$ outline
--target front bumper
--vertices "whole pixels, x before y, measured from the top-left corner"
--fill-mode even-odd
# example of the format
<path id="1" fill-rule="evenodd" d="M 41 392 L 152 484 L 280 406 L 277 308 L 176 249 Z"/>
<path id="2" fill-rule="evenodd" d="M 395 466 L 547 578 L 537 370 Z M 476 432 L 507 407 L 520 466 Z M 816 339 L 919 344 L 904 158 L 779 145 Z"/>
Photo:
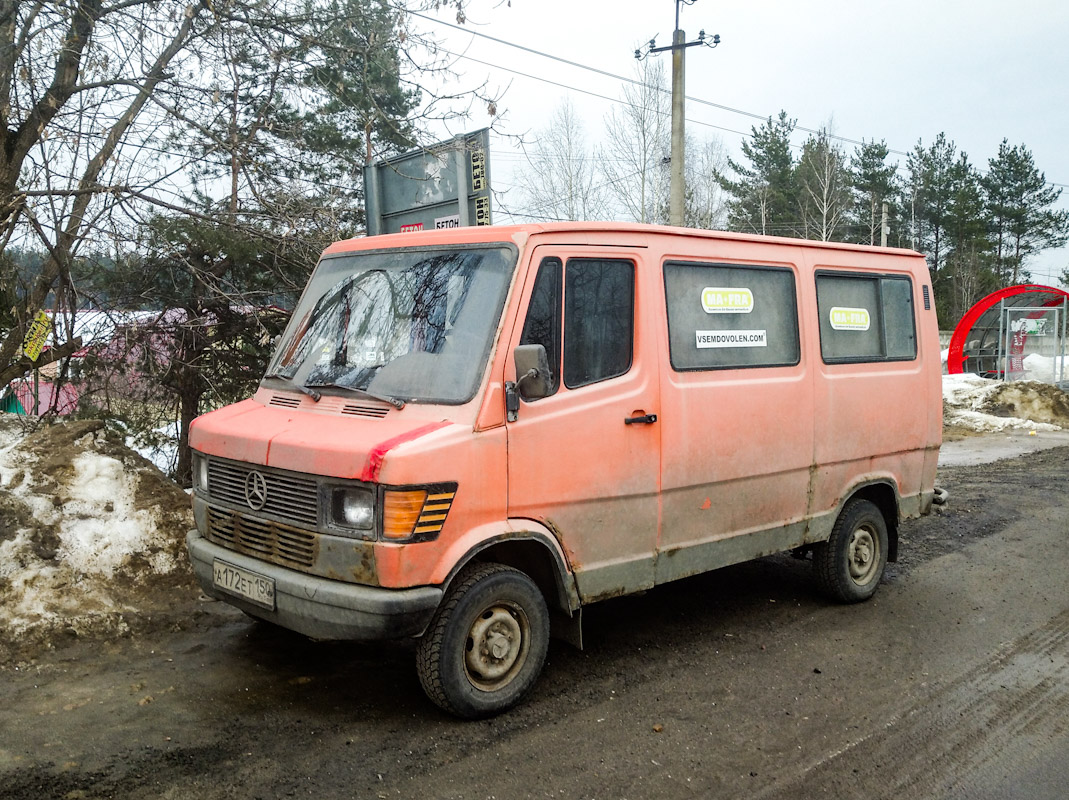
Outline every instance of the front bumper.
<path id="1" fill-rule="evenodd" d="M 408 589 L 392 589 L 359 585 L 309 575 L 243 555 L 210 542 L 195 529 L 187 534 L 187 546 L 198 582 L 206 594 L 235 606 L 252 615 L 315 638 L 323 639 L 376 640 L 418 636 L 424 632 L 441 600 L 442 590 L 436 587 L 419 587 Z M 213 582 L 213 562 L 217 559 L 275 581 L 275 609 L 269 610 L 218 588 Z"/>

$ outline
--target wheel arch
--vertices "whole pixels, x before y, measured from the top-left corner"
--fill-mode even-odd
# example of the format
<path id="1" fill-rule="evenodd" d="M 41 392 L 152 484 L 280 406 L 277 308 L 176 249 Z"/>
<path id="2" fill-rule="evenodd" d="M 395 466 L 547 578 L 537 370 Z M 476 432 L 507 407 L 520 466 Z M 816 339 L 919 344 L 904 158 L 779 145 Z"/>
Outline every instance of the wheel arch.
<path id="1" fill-rule="evenodd" d="M 885 521 L 887 527 L 888 541 L 888 561 L 893 563 L 897 561 L 899 538 L 898 534 L 900 514 L 900 502 L 898 489 L 894 482 L 888 479 L 869 482 L 858 486 L 849 494 L 844 502 L 840 511 L 850 502 L 855 499 L 863 499 L 873 503 L 879 510 Z"/>
<path id="2" fill-rule="evenodd" d="M 473 562 L 489 562 L 500 563 L 514 568 L 528 575 L 542 593 L 549 607 L 570 616 L 580 607 L 580 601 L 573 576 L 558 548 L 556 541 L 549 534 L 530 530 L 514 532 L 507 532 L 485 540 L 472 547 L 456 562 L 443 585 L 446 590 L 458 573 Z"/>

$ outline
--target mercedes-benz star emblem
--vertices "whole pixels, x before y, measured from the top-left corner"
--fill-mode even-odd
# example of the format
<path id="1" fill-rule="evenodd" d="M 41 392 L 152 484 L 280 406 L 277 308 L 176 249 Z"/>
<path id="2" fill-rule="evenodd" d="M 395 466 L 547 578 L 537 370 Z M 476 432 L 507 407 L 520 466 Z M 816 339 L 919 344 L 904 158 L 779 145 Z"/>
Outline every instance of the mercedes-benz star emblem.
<path id="1" fill-rule="evenodd" d="M 257 511 L 262 509 L 266 503 L 267 499 L 267 485 L 264 476 L 256 470 L 249 472 L 244 484 L 245 498 L 248 505 L 252 510 Z"/>

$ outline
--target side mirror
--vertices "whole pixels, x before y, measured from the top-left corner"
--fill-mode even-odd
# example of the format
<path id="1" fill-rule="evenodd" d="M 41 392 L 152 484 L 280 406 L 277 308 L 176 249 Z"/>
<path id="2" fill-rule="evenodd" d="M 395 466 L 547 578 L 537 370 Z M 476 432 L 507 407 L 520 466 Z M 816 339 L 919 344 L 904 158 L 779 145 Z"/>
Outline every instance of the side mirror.
<path id="1" fill-rule="evenodd" d="M 517 378 L 516 382 L 518 390 L 523 398 L 529 400 L 535 400 L 548 396 L 552 390 L 552 379 L 545 347 L 540 344 L 518 345 L 514 351 L 514 358 Z"/>

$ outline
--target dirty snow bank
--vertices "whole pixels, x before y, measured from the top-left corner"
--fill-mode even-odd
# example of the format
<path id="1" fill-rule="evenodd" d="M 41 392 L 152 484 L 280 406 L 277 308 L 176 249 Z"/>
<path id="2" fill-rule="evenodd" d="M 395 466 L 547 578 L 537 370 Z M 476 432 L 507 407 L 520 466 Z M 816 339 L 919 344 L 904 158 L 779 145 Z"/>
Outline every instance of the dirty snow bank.
<path id="1" fill-rule="evenodd" d="M 1069 395 L 1053 385 L 1034 381 L 1005 382 L 969 374 L 943 375 L 944 427 L 979 432 L 996 432 L 1014 429 L 1051 431 L 1069 427 Z"/>
<path id="2" fill-rule="evenodd" d="M 162 614 L 175 604 L 175 589 L 184 586 L 193 597 L 191 572 L 184 554 L 184 535 L 193 524 L 187 495 L 145 460 L 128 449 L 98 421 L 57 424 L 27 434 L 18 419 L 0 416 L 0 661 L 41 648 L 53 647 L 55 636 L 129 632 L 128 614 Z"/>

